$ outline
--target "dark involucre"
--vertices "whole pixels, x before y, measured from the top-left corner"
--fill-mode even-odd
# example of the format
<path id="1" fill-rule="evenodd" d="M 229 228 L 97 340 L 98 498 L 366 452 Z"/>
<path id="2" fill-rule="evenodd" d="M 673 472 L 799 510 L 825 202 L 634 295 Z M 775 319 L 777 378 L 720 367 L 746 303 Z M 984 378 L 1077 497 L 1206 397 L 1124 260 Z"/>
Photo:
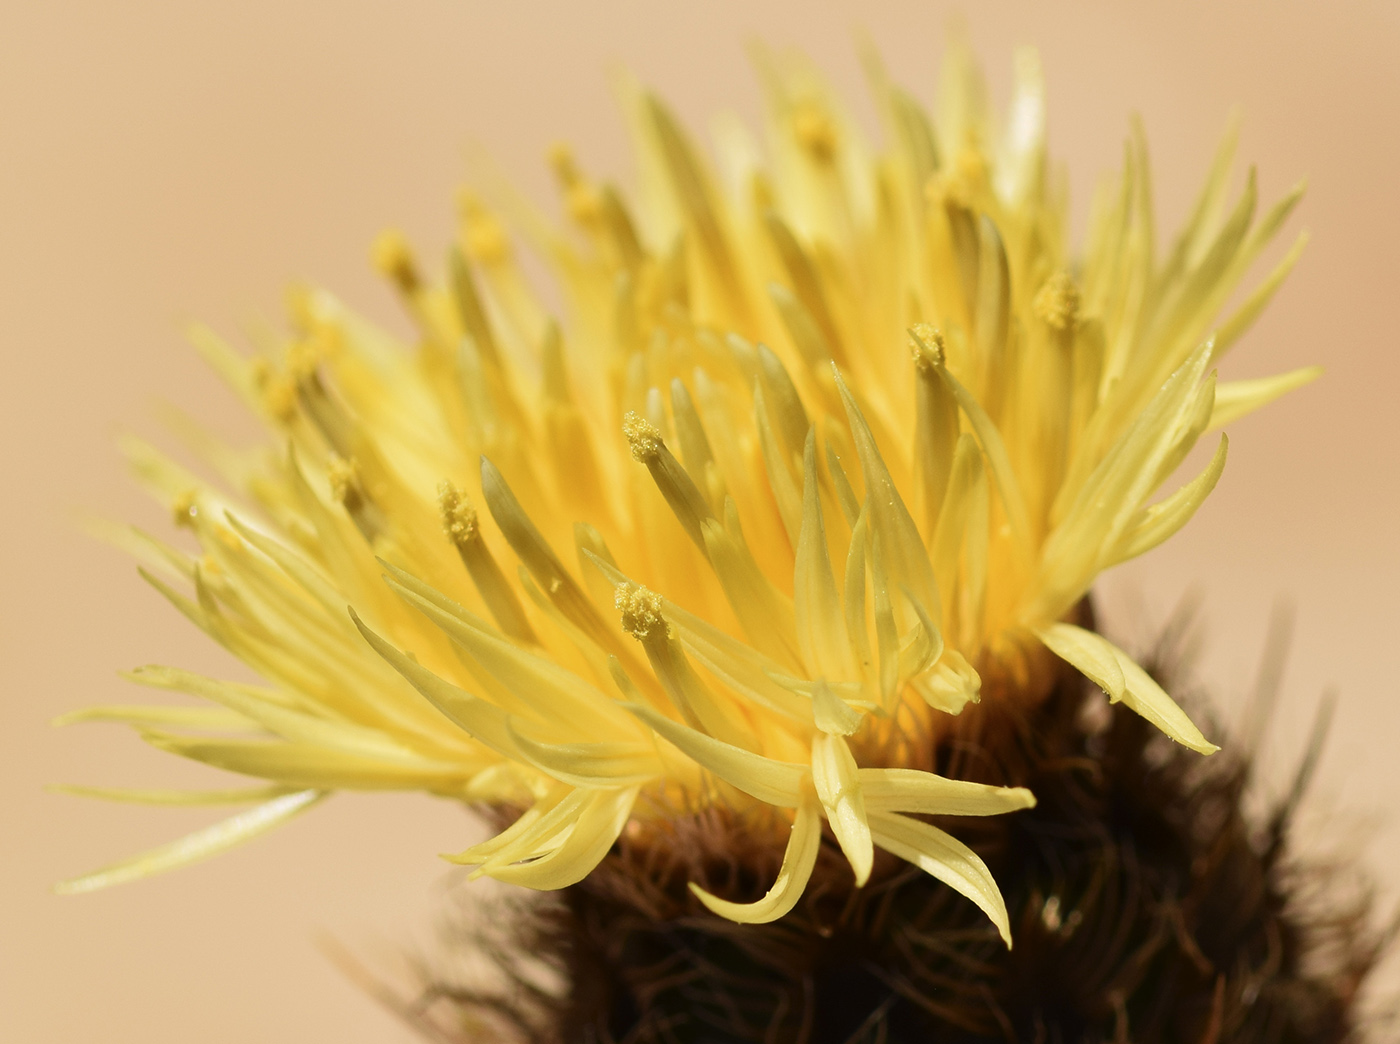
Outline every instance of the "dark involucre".
<path id="1" fill-rule="evenodd" d="M 830 836 L 798 909 L 772 925 L 737 925 L 708 914 L 685 888 L 689 879 L 730 900 L 753 901 L 775 876 L 782 851 L 753 840 L 775 836 L 739 814 L 716 809 L 674 821 L 672 837 L 643 848 L 623 840 L 587 879 L 562 893 L 473 906 L 456 942 L 492 960 L 500 974 L 495 986 L 457 987 L 433 979 L 415 1001 L 394 1004 L 429 1040 L 550 1044 L 958 1044 L 1095 1044 L 1338 1044 L 1363 1040 L 1357 993 L 1389 938 L 1371 926 L 1370 888 L 1344 887 L 1336 875 L 1356 873 L 1288 851 L 1290 820 L 1311 762 L 1300 770 L 1300 785 L 1261 823 L 1252 823 L 1240 806 L 1252 766 L 1249 754 L 1230 748 L 1208 759 L 1170 743 L 1147 722 L 1121 706 L 1105 708 L 1103 694 L 1068 670 L 1043 705 L 1026 714 L 989 699 L 963 720 L 931 769 L 958 778 L 1032 788 L 1037 808 L 986 819 L 933 820 L 973 847 L 990 865 L 1010 911 L 1015 948 L 1008 951 L 974 905 L 916 868 L 879 852 L 872 881 L 861 891 Z M 1159 648 L 1154 674 L 1173 660 L 1168 639 Z"/>

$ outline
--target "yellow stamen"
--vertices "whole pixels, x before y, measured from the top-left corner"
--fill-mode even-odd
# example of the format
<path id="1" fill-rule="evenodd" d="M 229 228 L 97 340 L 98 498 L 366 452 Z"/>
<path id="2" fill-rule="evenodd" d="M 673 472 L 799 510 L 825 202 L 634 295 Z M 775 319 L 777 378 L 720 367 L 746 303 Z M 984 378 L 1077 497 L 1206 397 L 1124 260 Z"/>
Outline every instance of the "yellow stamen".
<path id="1" fill-rule="evenodd" d="M 185 490 L 178 494 L 171 503 L 171 513 L 174 521 L 177 526 L 193 529 L 199 516 L 199 510 L 196 490 Z"/>
<path id="2" fill-rule="evenodd" d="M 623 433 L 627 440 L 632 457 L 637 463 L 649 464 L 655 460 L 664 444 L 660 430 L 655 426 L 635 412 L 629 412 L 625 417 L 623 423 Z"/>
<path id="3" fill-rule="evenodd" d="M 1037 316 L 1053 331 L 1060 334 L 1072 331 L 1077 322 L 1080 308 L 1080 293 L 1068 273 L 1058 272 L 1047 280 L 1035 297 L 1033 307 Z"/>
<path id="4" fill-rule="evenodd" d="M 662 613 L 662 600 L 658 595 L 639 585 L 631 583 L 620 583 L 615 587 L 614 598 L 615 607 L 621 612 L 623 629 L 639 641 L 645 642 L 658 635 L 669 637 L 671 630 Z"/>
<path id="5" fill-rule="evenodd" d="M 439 510 L 444 531 L 455 547 L 477 590 L 503 633 L 520 641 L 534 643 L 537 639 L 518 596 L 483 539 L 476 510 L 465 495 L 450 482 L 444 481 L 438 487 Z"/>
<path id="6" fill-rule="evenodd" d="M 549 151 L 549 162 L 564 194 L 565 204 L 571 217 L 586 228 L 595 228 L 603 215 L 604 204 L 601 194 L 581 173 L 575 161 L 572 151 L 567 145 L 557 144 Z"/>
<path id="7" fill-rule="evenodd" d="M 829 163 L 835 158 L 839 141 L 835 124 L 830 114 L 820 102 L 812 99 L 806 99 L 797 105 L 792 117 L 793 130 L 800 145 L 816 160 L 822 163 Z"/>
<path id="8" fill-rule="evenodd" d="M 449 482 L 443 481 L 438 488 L 439 507 L 445 533 L 459 551 L 480 537 L 477 512 L 462 493 Z"/>
<path id="9" fill-rule="evenodd" d="M 484 265 L 490 265 L 506 260 L 510 253 L 509 239 L 499 220 L 487 210 L 481 198 L 467 188 L 459 192 L 458 199 L 461 221 L 461 233 L 463 248 L 468 255 Z"/>
<path id="10" fill-rule="evenodd" d="M 414 257 L 406 238 L 400 230 L 388 229 L 379 234 L 372 247 L 371 258 L 376 270 L 391 280 L 403 293 L 410 294 L 416 292 L 421 282 Z"/>

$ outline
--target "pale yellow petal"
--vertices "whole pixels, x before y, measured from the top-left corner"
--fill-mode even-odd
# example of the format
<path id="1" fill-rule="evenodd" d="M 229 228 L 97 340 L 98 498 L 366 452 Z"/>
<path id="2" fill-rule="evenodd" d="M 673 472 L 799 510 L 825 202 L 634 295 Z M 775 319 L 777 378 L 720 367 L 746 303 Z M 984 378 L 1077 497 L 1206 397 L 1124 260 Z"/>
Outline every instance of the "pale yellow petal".
<path id="1" fill-rule="evenodd" d="M 578 787 L 621 787 L 638 785 L 656 778 L 661 772 L 661 765 L 653 746 L 632 743 L 610 742 L 556 744 L 538 742 L 529 738 L 515 722 L 509 722 L 508 727 L 517 749 L 527 762 L 553 778 Z"/>
<path id="2" fill-rule="evenodd" d="M 1121 549 L 1115 557 L 1122 562 L 1151 550 L 1179 531 L 1191 518 L 1215 487 L 1223 471 L 1228 453 L 1228 437 L 1222 434 L 1216 451 L 1206 468 L 1190 482 L 1162 501 L 1146 509 L 1137 523 L 1124 537 Z"/>
<path id="3" fill-rule="evenodd" d="M 1009 916 L 1001 893 L 984 862 L 969 848 L 946 833 L 928 824 L 897 815 L 871 813 L 870 818 L 871 835 L 877 846 L 913 864 L 973 901 L 990 918 L 1007 947 L 1011 947 Z"/>
<path id="4" fill-rule="evenodd" d="M 809 777 L 809 766 L 774 760 L 720 741 L 672 720 L 647 707 L 629 704 L 629 709 L 658 734 L 701 766 L 729 784 L 761 801 L 780 807 L 797 807 L 801 802 L 802 783 Z"/>
<path id="5" fill-rule="evenodd" d="M 812 777 L 815 788 L 838 843 L 853 868 L 857 887 L 863 887 L 870 875 L 873 865 L 873 845 L 857 766 L 844 737 L 822 733 L 814 737 L 812 747 Z"/>
<path id="6" fill-rule="evenodd" d="M 1103 688 L 1114 702 L 1121 701 L 1152 723 L 1172 739 L 1202 754 L 1212 754 L 1220 748 L 1209 742 L 1170 696 L 1130 657 L 1100 635 L 1069 624 L 1060 623 L 1036 630 L 1037 636 L 1054 652 Z"/>
<path id="7" fill-rule="evenodd" d="M 986 459 L 1019 551 L 1028 555 L 1030 551 L 1030 525 L 1024 498 L 999 431 L 975 396 L 952 375 L 940 359 L 935 364 L 939 375 L 947 385 L 969 423 Z"/>
<path id="8" fill-rule="evenodd" d="M 831 735 L 846 736 L 853 734 L 862 724 L 864 716 L 861 712 L 851 707 L 846 701 L 836 694 L 825 680 L 820 679 L 812 685 L 812 703 L 814 723 L 820 731 Z"/>
<path id="9" fill-rule="evenodd" d="M 821 840 L 821 817 L 815 802 L 809 800 L 799 805 L 777 880 L 761 900 L 748 904 L 734 903 L 715 896 L 693 883 L 689 887 L 706 907 L 718 915 L 739 923 L 769 923 L 779 919 L 792 910 L 805 890 L 816 862 Z"/>
<path id="10" fill-rule="evenodd" d="M 1208 741 L 1180 707 L 1143 668 L 1120 650 L 1119 657 L 1125 678 L 1126 686 L 1122 699 L 1124 704 L 1153 724 L 1173 740 L 1201 754 L 1209 755 L 1219 751 L 1219 746 Z"/>
<path id="11" fill-rule="evenodd" d="M 626 824 L 638 792 L 634 788 L 594 792 L 581 810 L 571 832 L 558 848 L 532 861 L 490 868 L 487 875 L 504 882 L 542 890 L 556 890 L 577 883 L 590 873 L 607 853 Z"/>
<path id="12" fill-rule="evenodd" d="M 794 610 L 797 635 L 805 661 L 813 673 L 845 681 L 858 676 L 858 667 L 853 661 L 830 558 L 818 484 L 816 461 L 815 434 L 809 430 L 804 449 L 804 479 L 800 530 L 795 558 L 793 588 Z"/>
<path id="13" fill-rule="evenodd" d="M 867 812 L 872 815 L 879 813 L 907 813 L 974 816 L 998 815 L 1036 806 L 1036 800 L 1031 791 L 1020 787 L 1002 787 L 946 778 L 924 771 L 901 768 L 863 768 L 858 771 Z"/>
<path id="14" fill-rule="evenodd" d="M 355 623 L 371 647 L 450 720 L 475 739 L 505 757 L 517 757 L 508 726 L 507 715 L 503 710 L 442 679 L 407 656 L 367 627 L 358 617 L 354 616 Z"/>
<path id="15" fill-rule="evenodd" d="M 311 789 L 283 795 L 247 811 L 137 856 L 120 861 L 86 875 L 59 883 L 54 890 L 62 895 L 89 892 L 170 871 L 216 855 L 275 828 L 327 796 L 325 791 Z"/>
<path id="16" fill-rule="evenodd" d="M 932 567 L 917 528 L 880 453 L 865 417 L 838 370 L 832 369 L 853 435 L 865 482 L 872 531 L 878 533 L 890 572 L 899 577 L 903 585 L 909 587 L 926 607 L 941 605 Z"/>
<path id="17" fill-rule="evenodd" d="M 567 784 L 552 781 L 511 824 L 494 836 L 477 843 L 460 853 L 443 855 L 444 860 L 461 865 L 483 864 L 515 846 L 520 846 L 521 854 L 515 857 L 507 853 L 506 862 L 547 851 L 553 838 L 567 828 L 586 796 L 586 792 Z"/>
<path id="18" fill-rule="evenodd" d="M 127 679 L 155 688 L 183 692 L 221 704 L 272 733 L 293 742 L 332 747 L 373 757 L 385 756 L 392 758 L 411 756 L 411 749 L 390 739 L 380 731 L 326 716 L 315 716 L 285 707 L 274 695 L 252 686 L 241 686 L 162 666 L 147 666 L 126 673 Z"/>
<path id="19" fill-rule="evenodd" d="M 1221 428 L 1265 406 L 1286 394 L 1317 379 L 1323 372 L 1321 367 L 1311 365 L 1271 377 L 1227 382 L 1217 385 L 1214 406 L 1210 417 L 1209 429 Z"/>
<path id="20" fill-rule="evenodd" d="M 980 702 L 981 677 L 962 654 L 952 649 L 947 649 L 933 668 L 911 679 L 911 685 L 931 708 L 953 715 L 960 714 L 968 703 Z"/>
<path id="21" fill-rule="evenodd" d="M 141 737 L 155 748 L 225 770 L 302 788 L 383 790 L 420 789 L 439 792 L 459 790 L 483 764 L 480 759 L 463 760 L 457 763 L 437 762 L 409 755 L 396 758 L 361 754 L 312 744 L 274 741 L 210 739 L 178 735 L 152 729 L 144 732 Z"/>
<path id="22" fill-rule="evenodd" d="M 1230 317 L 1219 326 L 1216 338 L 1219 354 L 1223 355 L 1248 330 L 1263 311 L 1298 261 L 1308 242 L 1309 235 L 1305 232 L 1300 234 L 1285 256 Z"/>
<path id="23" fill-rule="evenodd" d="M 61 784 L 48 787 L 52 792 L 124 803 L 176 806 L 228 805 L 262 802 L 288 794 L 296 789 L 288 786 L 276 785 L 209 791 L 193 791 L 162 789 L 101 787 L 69 784 Z"/>
<path id="24" fill-rule="evenodd" d="M 444 599 L 427 597 L 418 585 L 408 586 L 402 573 L 388 577 L 388 582 L 400 595 L 446 633 L 503 686 L 531 707 L 544 719 L 558 718 L 588 737 L 601 737 L 631 730 L 632 723 L 613 701 L 589 682 L 546 657 L 536 654 L 494 634 L 483 622 L 472 617 L 458 606 L 444 605 Z"/>
<path id="25" fill-rule="evenodd" d="M 256 731 L 259 727 L 256 721 L 238 712 L 220 707 L 146 706 L 105 706 L 73 711 L 54 719 L 53 724 L 59 726 L 88 722 L 110 722 L 130 724 L 136 726 L 175 726 L 214 731 Z"/>
<path id="26" fill-rule="evenodd" d="M 1116 702 L 1127 688 L 1117 652 L 1109 643 L 1093 632 L 1066 623 L 1056 623 L 1034 632 L 1050 651 L 1075 667 L 1098 686 Z"/>

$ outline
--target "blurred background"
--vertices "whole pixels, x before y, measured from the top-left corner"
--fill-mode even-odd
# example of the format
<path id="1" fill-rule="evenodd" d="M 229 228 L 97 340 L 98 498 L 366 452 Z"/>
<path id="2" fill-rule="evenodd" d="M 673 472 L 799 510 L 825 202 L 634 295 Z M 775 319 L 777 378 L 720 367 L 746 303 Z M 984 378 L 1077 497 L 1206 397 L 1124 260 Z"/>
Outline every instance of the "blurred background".
<path id="1" fill-rule="evenodd" d="M 193 316 L 228 332 L 280 316 L 282 287 L 293 277 L 318 280 L 392 326 L 398 308 L 367 265 L 367 244 L 384 225 L 402 225 L 429 258 L 448 242 L 467 151 L 479 143 L 535 198 L 556 207 L 542 157 L 554 140 L 569 139 L 588 168 L 627 180 L 629 159 L 605 72 L 621 63 L 661 91 L 698 130 L 721 108 L 756 118 L 759 99 L 743 46 L 750 37 L 807 50 L 873 126 L 854 43 L 866 31 L 904 86 L 929 99 L 952 6 L 939 2 L 480 3 L 475 0 L 248 0 L 238 4 L 6 2 L 0 15 L 0 591 L 0 1039 L 18 1042 L 312 1042 L 395 1044 L 411 1038 L 325 958 L 326 937 L 373 961 L 428 943 L 446 875 L 434 853 L 461 848 L 470 827 L 459 810 L 424 797 L 344 795 L 268 838 L 185 872 L 93 895 L 55 898 L 50 884 L 213 821 L 219 813 L 112 806 L 43 792 L 47 782 L 163 786 L 200 778 L 116 727 L 50 728 L 53 716 L 79 706 L 135 699 L 115 671 L 153 661 L 219 673 L 230 664 L 138 579 L 130 562 L 79 532 L 83 510 L 167 530 L 166 513 L 135 490 L 113 445 L 123 430 L 159 437 L 159 405 L 176 402 L 235 438 L 253 437 L 251 426 L 180 336 Z M 1397 626 L 1400 622 L 1400 409 L 1400 341 L 1393 316 L 1400 262 L 1400 6 L 1392 2 L 967 3 L 966 23 L 998 99 L 1007 96 L 1014 46 L 1038 44 L 1049 82 L 1051 150 L 1069 166 L 1078 231 L 1098 175 L 1118 165 L 1131 112 L 1146 121 L 1163 232 L 1183 218 L 1234 106 L 1245 116 L 1240 157 L 1257 162 L 1265 200 L 1307 175 L 1312 187 L 1293 224 L 1315 238 L 1286 288 L 1228 363 L 1226 377 L 1257 376 L 1320 361 L 1325 379 L 1236 426 L 1222 485 L 1182 536 L 1103 582 L 1109 627 L 1127 639 L 1148 637 L 1182 598 L 1198 591 L 1208 638 L 1201 671 L 1228 720 L 1251 685 L 1271 610 L 1281 598 L 1297 608 L 1289 670 L 1264 754 L 1263 793 L 1283 791 L 1324 689 L 1342 696 L 1310 805 L 1307 846 L 1368 864 L 1389 912 L 1400 895 Z"/>

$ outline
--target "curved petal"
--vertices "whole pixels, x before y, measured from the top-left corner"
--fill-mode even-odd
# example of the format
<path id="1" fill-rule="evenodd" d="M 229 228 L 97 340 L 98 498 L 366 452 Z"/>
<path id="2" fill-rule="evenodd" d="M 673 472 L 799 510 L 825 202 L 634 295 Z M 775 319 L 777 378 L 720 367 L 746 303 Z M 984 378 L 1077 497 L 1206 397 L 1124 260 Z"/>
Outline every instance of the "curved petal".
<path id="1" fill-rule="evenodd" d="M 53 890 L 61 894 L 88 892 L 173 870 L 223 852 L 274 828 L 326 797 L 327 791 L 309 789 L 282 796 L 174 841 L 82 876 L 59 883 Z"/>
<path id="2" fill-rule="evenodd" d="M 1034 632 L 1052 651 L 1103 688 L 1113 702 L 1120 701 L 1156 726 L 1173 740 L 1208 756 L 1219 750 L 1218 746 L 1209 742 L 1174 700 L 1128 655 L 1098 634 L 1068 624 L 1058 623 Z"/>
<path id="3" fill-rule="evenodd" d="M 556 849 L 532 861 L 492 867 L 485 870 L 485 874 L 501 881 L 541 890 L 556 890 L 576 883 L 588 874 L 602 860 L 625 826 L 639 789 L 632 787 L 613 791 L 598 791 L 584 804 L 572 829 Z"/>
<path id="4" fill-rule="evenodd" d="M 634 704 L 627 707 L 658 734 L 696 762 L 736 788 L 764 802 L 780 807 L 797 807 L 802 803 L 801 787 L 809 771 L 807 766 L 794 763 L 777 761 L 718 740 L 670 719 L 649 708 Z"/>
<path id="5" fill-rule="evenodd" d="M 806 887 L 815 864 L 821 841 L 820 815 L 815 802 L 807 801 L 799 805 L 792 831 L 776 881 L 762 899 L 748 904 L 735 903 L 716 897 L 693 882 L 688 887 L 708 909 L 720 916 L 739 923 L 769 923 L 787 914 L 796 904 Z"/>
<path id="6" fill-rule="evenodd" d="M 1007 946 L 1011 947 L 1009 917 L 1001 894 L 985 863 L 969 848 L 943 831 L 928 824 L 894 814 L 871 814 L 870 821 L 872 837 L 877 846 L 915 865 L 973 901 L 992 921 Z"/>

